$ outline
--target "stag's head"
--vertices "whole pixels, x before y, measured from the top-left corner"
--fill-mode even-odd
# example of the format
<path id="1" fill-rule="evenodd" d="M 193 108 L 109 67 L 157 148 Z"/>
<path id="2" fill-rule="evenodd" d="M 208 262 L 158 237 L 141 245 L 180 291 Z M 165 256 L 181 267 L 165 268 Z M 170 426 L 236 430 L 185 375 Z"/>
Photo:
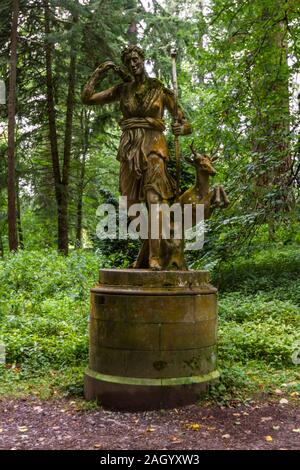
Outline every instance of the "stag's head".
<path id="1" fill-rule="evenodd" d="M 196 171 L 200 171 L 204 173 L 206 173 L 211 176 L 214 176 L 216 173 L 216 171 L 212 164 L 216 159 L 216 156 L 215 158 L 211 158 L 206 155 L 203 155 L 197 152 L 194 148 L 193 143 L 190 146 L 190 147 L 192 151 L 192 156 L 190 159 L 189 157 L 185 157 L 186 162 L 192 165 L 196 168 Z"/>

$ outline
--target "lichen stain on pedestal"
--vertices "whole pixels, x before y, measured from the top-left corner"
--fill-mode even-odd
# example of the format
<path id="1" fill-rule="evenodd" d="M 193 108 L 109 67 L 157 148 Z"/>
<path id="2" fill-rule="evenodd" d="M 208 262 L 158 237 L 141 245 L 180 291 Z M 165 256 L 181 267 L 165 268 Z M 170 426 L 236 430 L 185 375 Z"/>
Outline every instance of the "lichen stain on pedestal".
<path id="1" fill-rule="evenodd" d="M 209 284 L 208 273 L 204 271 L 175 271 L 123 270 L 100 270 L 100 284 L 91 290 L 90 342 L 89 365 L 85 375 L 85 397 L 89 400 L 97 399 L 101 405 L 112 409 L 129 410 L 143 410 L 181 406 L 196 402 L 199 397 L 219 375 L 216 366 L 217 353 L 216 349 L 217 335 L 217 290 Z"/>

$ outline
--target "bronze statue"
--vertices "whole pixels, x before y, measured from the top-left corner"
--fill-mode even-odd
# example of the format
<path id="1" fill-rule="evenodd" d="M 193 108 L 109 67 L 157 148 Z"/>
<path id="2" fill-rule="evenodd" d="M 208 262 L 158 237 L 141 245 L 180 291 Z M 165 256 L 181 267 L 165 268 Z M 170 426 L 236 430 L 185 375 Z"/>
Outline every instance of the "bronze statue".
<path id="1" fill-rule="evenodd" d="M 124 118 L 119 122 L 122 132 L 117 158 L 120 162 L 120 171 L 119 188 L 122 196 L 127 196 L 128 207 L 136 203 L 145 202 L 148 208 L 149 220 L 149 233 L 151 233 L 151 204 L 173 203 L 176 195 L 176 183 L 167 170 L 166 161 L 169 157 L 167 144 L 164 134 L 165 126 L 163 118 L 166 108 L 173 117 L 172 131 L 175 136 L 191 134 L 191 127 L 177 103 L 173 92 L 164 86 L 160 80 L 148 77 L 144 64 L 144 51 L 136 45 L 130 45 L 123 50 L 121 57 L 125 69 L 116 65 L 110 61 L 105 62 L 97 68 L 83 89 L 82 96 L 83 103 L 89 105 L 103 105 L 118 101 Z M 148 268 L 156 270 L 165 269 L 184 269 L 183 242 L 174 240 L 162 240 L 161 233 L 159 239 L 149 239 L 144 241 L 134 267 L 139 268 Z M 95 93 L 95 86 L 111 68 L 123 81 L 108 89 Z M 182 204 L 186 193 L 179 200 Z"/>
<path id="2" fill-rule="evenodd" d="M 82 92 L 82 100 L 84 104 L 93 105 L 102 105 L 116 101 L 120 101 L 120 107 L 123 114 L 123 118 L 120 123 L 122 134 L 117 158 L 120 162 L 120 194 L 128 197 L 128 207 L 132 204 L 145 201 L 148 207 L 153 203 L 168 202 L 174 198 L 176 185 L 166 168 L 166 161 L 168 157 L 168 148 L 163 132 L 165 128 L 163 117 L 166 108 L 175 118 L 175 109 L 177 114 L 177 120 L 172 127 L 174 135 L 185 135 L 191 133 L 191 127 L 180 108 L 177 109 L 173 92 L 164 86 L 160 80 L 148 77 L 144 65 L 144 53 L 138 46 L 132 45 L 124 49 L 122 53 L 122 61 L 129 71 L 133 78 L 130 82 L 122 69 L 109 61 L 102 64 L 95 71 Z M 96 84 L 110 68 L 114 70 L 124 81 L 106 90 L 96 93 L 94 91 Z M 155 269 L 160 269 L 160 239 L 149 240 L 149 254 L 148 267 Z M 142 251 L 147 251 L 143 246 Z M 151 219 L 149 230 L 151 230 Z"/>

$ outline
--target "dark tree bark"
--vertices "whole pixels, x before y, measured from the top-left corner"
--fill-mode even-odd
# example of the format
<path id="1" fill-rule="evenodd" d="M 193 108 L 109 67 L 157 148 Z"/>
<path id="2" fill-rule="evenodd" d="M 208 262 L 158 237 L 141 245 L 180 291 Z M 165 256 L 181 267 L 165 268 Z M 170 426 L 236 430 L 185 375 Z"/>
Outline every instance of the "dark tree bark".
<path id="1" fill-rule="evenodd" d="M 76 219 L 76 240 L 75 244 L 76 248 L 81 248 L 82 246 L 82 226 L 83 210 L 82 212 L 83 204 L 83 196 L 84 186 L 85 170 L 85 166 L 86 156 L 85 153 L 82 157 L 80 171 L 79 179 L 78 196 L 77 202 Z"/>
<path id="2" fill-rule="evenodd" d="M 290 115 L 289 110 L 289 69 L 287 57 L 287 32 L 288 26 L 287 19 L 277 23 L 272 30 L 265 34 L 265 44 L 261 47 L 264 53 L 263 60 L 258 61 L 254 69 L 257 77 L 253 84 L 254 94 L 257 98 L 255 103 L 257 111 L 253 127 L 255 131 L 255 139 L 253 143 L 253 151 L 260 167 L 260 173 L 256 180 L 257 202 L 257 207 L 267 209 L 267 220 L 269 227 L 269 241 L 274 240 L 276 227 L 276 212 L 288 212 L 293 204 L 293 197 L 292 192 L 288 186 L 291 164 L 291 159 L 288 140 Z M 284 11 L 284 0 L 278 0 L 268 8 L 262 8 L 262 20 L 266 21 L 274 15 L 274 11 Z M 276 190 L 276 198 L 264 200 L 264 192 L 272 187 Z M 270 109 L 267 113 L 261 110 Z M 269 155 L 273 156 L 271 161 Z"/>
<path id="3" fill-rule="evenodd" d="M 76 58 L 75 53 L 71 51 L 68 81 L 68 88 L 67 105 L 65 129 L 63 162 L 62 183 L 61 218 L 62 216 L 61 233 L 60 232 L 61 238 L 62 250 L 66 255 L 68 252 L 68 245 L 69 241 L 68 232 L 68 191 L 69 183 L 70 165 L 71 155 L 72 139 L 73 117 L 75 98 L 75 84 L 76 62 Z"/>
<path id="4" fill-rule="evenodd" d="M 20 249 L 24 250 L 24 240 L 22 227 L 21 216 L 21 206 L 20 201 L 19 182 L 19 178 L 17 174 L 16 176 L 16 195 L 17 215 L 17 225 L 18 233 L 19 245 Z"/>
<path id="5" fill-rule="evenodd" d="M 18 24 L 19 4 L 18 0 L 12 0 L 12 16 L 11 39 L 10 73 L 9 80 L 8 114 L 8 149 L 7 153 L 8 157 L 8 175 L 7 179 L 8 197 L 8 221 L 9 249 L 12 251 L 17 251 L 18 247 L 17 226 L 16 199 L 15 176 L 15 124 L 16 102 L 16 77 L 17 55 L 17 32 Z"/>
<path id="6" fill-rule="evenodd" d="M 88 116 L 89 114 L 86 109 L 82 109 L 80 120 L 81 131 L 82 139 L 82 153 L 79 159 L 79 171 L 78 178 L 79 176 L 78 187 L 77 209 L 76 212 L 76 239 L 75 244 L 76 248 L 82 248 L 82 226 L 83 210 L 82 212 L 83 204 L 83 196 L 85 184 L 85 171 L 86 159 L 89 142 L 89 137 Z"/>
<path id="7" fill-rule="evenodd" d="M 58 249 L 63 252 L 67 251 L 61 241 L 61 235 L 63 220 L 61 207 L 62 205 L 62 193 L 60 169 L 57 133 L 56 118 L 54 96 L 54 90 L 52 68 L 52 63 L 53 45 L 46 39 L 45 49 L 46 69 L 47 104 L 47 109 L 49 129 L 49 134 L 51 153 L 53 175 L 55 188 L 55 192 L 58 214 Z M 45 32 L 48 36 L 50 32 L 50 13 L 49 4 L 47 0 L 44 1 L 45 15 Z"/>
<path id="8" fill-rule="evenodd" d="M 58 215 L 58 250 L 67 256 L 68 252 L 69 237 L 68 230 L 68 192 L 72 138 L 73 116 L 74 105 L 75 83 L 76 61 L 75 54 L 71 51 L 68 79 L 68 92 L 64 144 L 63 163 L 63 167 L 61 172 L 58 146 L 57 129 L 54 94 L 54 89 L 52 68 L 53 64 L 53 45 L 46 40 L 45 50 L 46 60 L 47 105 L 52 164 Z M 50 24 L 50 15 L 49 2 L 44 0 L 45 18 L 45 31 L 47 37 L 51 31 Z"/>

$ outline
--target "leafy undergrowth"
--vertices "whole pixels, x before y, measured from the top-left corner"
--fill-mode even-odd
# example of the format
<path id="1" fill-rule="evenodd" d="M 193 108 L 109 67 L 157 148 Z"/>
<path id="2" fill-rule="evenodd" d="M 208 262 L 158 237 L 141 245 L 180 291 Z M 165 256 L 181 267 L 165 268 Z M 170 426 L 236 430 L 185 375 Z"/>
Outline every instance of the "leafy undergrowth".
<path id="1" fill-rule="evenodd" d="M 21 396 L 32 394 L 43 398 L 67 396 L 82 397 L 84 367 L 88 360 L 88 346 L 87 325 L 89 310 L 89 288 L 96 282 L 101 259 L 98 255 L 82 251 L 74 252 L 66 259 L 53 251 L 41 252 L 34 251 L 12 255 L 0 262 L 0 341 L 6 345 L 6 365 L 0 367 L 0 396 Z M 295 398 L 299 392 L 300 365 L 293 364 L 292 356 L 298 360 L 297 352 L 300 348 L 300 248 L 296 247 L 274 247 L 221 266 L 213 275 L 213 282 L 219 286 L 220 293 L 219 306 L 219 368 L 221 372 L 221 379 L 211 392 L 209 398 L 221 404 L 235 400 L 246 400 L 258 392 L 290 394 Z"/>
<path id="2" fill-rule="evenodd" d="M 273 394 L 275 390 L 290 393 L 300 393 L 300 246 L 275 246 L 272 248 L 264 249 L 229 263 L 224 264 L 212 273 L 213 283 L 218 286 L 220 294 L 219 305 L 219 366 L 223 373 L 219 384 L 212 392 L 213 397 L 222 402 L 238 397 L 242 398 L 248 395 L 260 392 Z"/>

